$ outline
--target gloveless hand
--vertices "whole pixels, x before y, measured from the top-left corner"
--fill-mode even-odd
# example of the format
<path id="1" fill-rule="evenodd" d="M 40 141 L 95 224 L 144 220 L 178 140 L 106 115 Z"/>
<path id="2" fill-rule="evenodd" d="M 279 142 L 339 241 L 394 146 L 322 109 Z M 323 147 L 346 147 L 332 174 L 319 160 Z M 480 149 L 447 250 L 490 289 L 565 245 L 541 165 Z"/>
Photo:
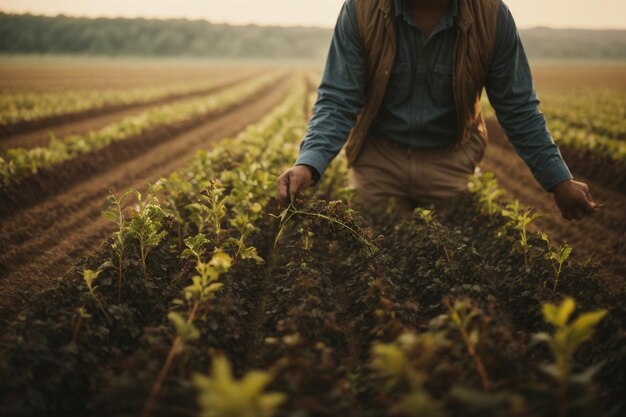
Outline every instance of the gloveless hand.
<path id="1" fill-rule="evenodd" d="M 587 184 L 572 180 L 567 180 L 556 185 L 552 190 L 554 194 L 555 201 L 564 218 L 568 220 L 579 220 L 588 215 L 592 214 L 598 206 L 594 201 Z"/>
<path id="2" fill-rule="evenodd" d="M 278 190 L 277 197 L 281 206 L 286 206 L 295 198 L 296 194 L 311 186 L 312 182 L 312 172 L 310 168 L 304 165 L 297 165 L 287 170 L 279 177 L 277 182 L 278 186 Z"/>

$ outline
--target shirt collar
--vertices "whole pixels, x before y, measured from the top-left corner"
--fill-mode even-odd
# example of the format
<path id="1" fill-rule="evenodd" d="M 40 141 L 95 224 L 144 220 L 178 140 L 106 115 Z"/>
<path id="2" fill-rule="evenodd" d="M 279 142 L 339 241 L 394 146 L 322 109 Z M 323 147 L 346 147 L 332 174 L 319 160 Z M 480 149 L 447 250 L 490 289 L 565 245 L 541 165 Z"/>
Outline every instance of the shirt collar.
<path id="1" fill-rule="evenodd" d="M 396 17 L 400 16 L 401 15 L 406 11 L 406 0 L 394 0 L 395 11 Z M 452 17 L 454 18 L 458 16 L 458 0 L 452 0 L 450 5 L 450 9 L 449 10 Z"/>

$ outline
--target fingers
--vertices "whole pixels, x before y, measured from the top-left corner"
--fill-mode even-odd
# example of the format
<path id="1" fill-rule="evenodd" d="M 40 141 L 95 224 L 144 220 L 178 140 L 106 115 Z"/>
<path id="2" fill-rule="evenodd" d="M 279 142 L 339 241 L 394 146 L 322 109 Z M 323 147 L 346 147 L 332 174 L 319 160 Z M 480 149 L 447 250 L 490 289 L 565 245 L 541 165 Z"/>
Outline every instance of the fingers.
<path id="1" fill-rule="evenodd" d="M 301 182 L 300 178 L 298 178 L 293 175 L 291 177 L 290 175 L 289 192 L 289 203 L 293 202 L 296 198 L 297 193 L 300 191 Z"/>
<path id="2" fill-rule="evenodd" d="M 586 208 L 588 212 L 592 212 L 596 207 L 597 205 L 594 200 L 590 192 L 590 190 L 587 184 L 583 184 L 583 190 L 585 195 L 586 201 Z"/>
<path id="3" fill-rule="evenodd" d="M 278 182 L 278 193 L 277 197 L 280 205 L 282 206 L 286 206 L 286 202 L 288 197 L 289 183 L 289 171 L 279 177 Z"/>

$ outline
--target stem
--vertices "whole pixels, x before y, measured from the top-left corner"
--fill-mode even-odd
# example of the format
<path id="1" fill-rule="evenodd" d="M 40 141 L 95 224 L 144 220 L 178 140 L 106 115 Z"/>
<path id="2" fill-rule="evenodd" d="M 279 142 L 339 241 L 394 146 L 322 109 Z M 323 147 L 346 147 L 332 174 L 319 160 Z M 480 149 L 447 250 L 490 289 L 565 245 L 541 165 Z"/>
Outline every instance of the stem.
<path id="1" fill-rule="evenodd" d="M 123 265 L 123 260 L 121 255 L 119 256 L 118 273 L 118 304 L 121 304 L 122 287 L 123 283 L 123 269 L 122 271 Z"/>
<path id="2" fill-rule="evenodd" d="M 481 358 L 478 354 L 476 350 L 476 346 L 470 341 L 469 336 L 464 328 L 459 328 L 459 330 L 470 355 L 474 361 L 475 367 L 478 373 L 482 383 L 484 391 L 489 392 L 493 389 L 493 385 L 487 373 Z"/>
<path id="3" fill-rule="evenodd" d="M 183 344 L 183 338 L 177 335 L 169 351 L 165 361 L 152 387 L 141 414 L 141 417 L 148 417 L 150 414 L 159 395 L 171 367 L 176 356 L 179 352 Z M 187 324 L 191 324 L 195 319 L 200 302 L 196 302 L 187 320 Z"/>
<path id="4" fill-rule="evenodd" d="M 562 268 L 562 263 L 559 263 L 559 266 L 556 272 L 555 282 L 553 287 L 553 291 L 556 291 Z"/>
<path id="5" fill-rule="evenodd" d="M 146 260 L 147 254 L 145 253 L 145 249 L 142 241 L 141 243 L 140 241 L 140 245 L 141 265 L 144 278 L 145 281 L 148 281 L 147 272 Z"/>

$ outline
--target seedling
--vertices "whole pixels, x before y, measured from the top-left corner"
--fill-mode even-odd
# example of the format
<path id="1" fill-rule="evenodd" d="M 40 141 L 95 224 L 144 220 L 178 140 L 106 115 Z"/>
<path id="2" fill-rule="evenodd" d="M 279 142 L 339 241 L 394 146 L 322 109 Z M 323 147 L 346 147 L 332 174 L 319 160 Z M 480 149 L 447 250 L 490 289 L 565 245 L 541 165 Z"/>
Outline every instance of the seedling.
<path id="1" fill-rule="evenodd" d="M 555 363 L 543 366 L 542 370 L 557 381 L 558 387 L 558 416 L 563 417 L 567 416 L 567 387 L 576 380 L 583 382 L 589 381 L 597 369 L 591 369 L 576 376 L 572 375 L 571 361 L 575 353 L 582 344 L 591 338 L 597 325 L 607 314 L 606 309 L 582 314 L 573 321 L 569 321 L 576 307 L 575 300 L 566 297 L 560 305 L 547 304 L 542 308 L 545 321 L 553 326 L 555 330 L 554 334 L 540 333 L 533 336 L 534 343 L 546 342 L 555 359 Z"/>
<path id="2" fill-rule="evenodd" d="M 265 392 L 266 388 L 273 379 L 273 375 L 269 372 L 257 371 L 248 372 L 241 380 L 236 380 L 233 376 L 230 362 L 224 357 L 216 357 L 213 361 L 213 367 L 210 376 L 195 374 L 193 378 L 194 385 L 199 390 L 198 402 L 201 410 L 200 417 L 271 417 L 276 414 L 280 405 L 286 401 L 286 395 L 276 392 Z"/>
<path id="3" fill-rule="evenodd" d="M 532 213 L 532 209 L 521 210 L 519 200 L 515 200 L 508 204 L 505 209 L 502 210 L 502 214 L 508 219 L 508 226 L 511 227 L 518 232 L 519 237 L 516 243 L 518 250 L 523 254 L 525 267 L 527 271 L 530 266 L 530 253 L 531 247 L 528 242 L 528 225 L 541 216 L 541 214 Z"/>
<path id="4" fill-rule="evenodd" d="M 553 287 L 553 290 L 556 291 L 564 263 L 568 260 L 573 250 L 571 246 L 565 243 L 563 245 L 557 248 L 551 248 L 546 255 L 546 259 L 550 260 L 552 264 L 555 271 L 555 279 Z"/>
<path id="5" fill-rule="evenodd" d="M 460 334 L 467 350 L 474 363 L 477 372 L 480 378 L 484 392 L 490 392 L 493 387 L 493 383 L 489 377 L 481 357 L 478 352 L 477 347 L 480 340 L 480 333 L 474 323 L 475 319 L 479 318 L 480 314 L 478 310 L 472 306 L 469 300 L 457 300 L 453 305 L 446 299 L 445 304 L 449 312 L 449 318 L 453 328 L 457 330 Z"/>
<path id="6" fill-rule="evenodd" d="M 101 311 L 106 319 L 109 320 L 109 317 L 100 299 L 96 296 L 95 291 L 98 287 L 93 285 L 101 273 L 101 270 L 96 271 L 85 269 L 83 272 L 83 279 L 88 289 L 90 295 L 98 306 Z"/>
<path id="7" fill-rule="evenodd" d="M 484 173 L 486 174 L 472 176 L 468 185 L 469 190 L 477 196 L 483 212 L 491 216 L 498 214 L 501 210 L 498 200 L 503 196 L 504 192 L 498 185 L 495 175 L 491 172 Z"/>
<path id="8" fill-rule="evenodd" d="M 161 242 L 168 234 L 163 228 L 162 222 L 166 215 L 165 211 L 159 206 L 156 194 L 161 190 L 165 180 L 161 179 L 148 187 L 148 193 L 143 200 L 140 192 L 135 191 L 138 203 L 135 209 L 134 216 L 131 220 L 128 226 L 128 235 L 135 238 L 138 242 L 140 247 L 141 266 L 144 278 L 147 282 L 148 278 L 146 261 L 149 252 Z"/>
<path id="9" fill-rule="evenodd" d="M 123 261 L 126 244 L 127 234 L 128 234 L 126 217 L 124 214 L 124 204 L 126 199 L 131 193 L 131 191 L 127 191 L 118 198 L 111 191 L 107 198 L 109 205 L 109 210 L 103 212 L 102 216 L 116 224 L 119 229 L 113 234 L 114 238 L 114 243 L 112 244 L 112 248 L 118 259 L 118 304 L 121 304 L 121 299 L 123 283 Z"/>
<path id="10" fill-rule="evenodd" d="M 198 339 L 200 334 L 194 324 L 200 308 L 214 298 L 223 284 L 217 282 L 220 276 L 229 270 L 232 264 L 232 258 L 224 252 L 217 251 L 209 263 L 198 262 L 195 270 L 199 273 L 192 278 L 192 284 L 183 289 L 183 300 L 177 300 L 177 304 L 186 304 L 192 307 L 186 319 L 178 313 L 174 312 L 168 313 L 168 318 L 176 330 L 176 336 L 172 344 L 165 361 L 152 387 L 142 412 L 142 417 L 149 416 L 160 393 L 164 382 L 176 357 L 183 349 L 186 342 Z"/>
<path id="11" fill-rule="evenodd" d="M 439 347 L 443 343 L 442 334 L 429 332 L 417 335 L 410 333 L 406 333 L 400 336 L 392 343 L 387 344 L 377 343 L 373 345 L 371 367 L 387 379 L 384 391 L 390 391 L 403 382 L 408 383 L 410 389 L 393 408 L 393 415 L 413 416 L 417 417 L 424 416 L 441 417 L 445 415 L 441 402 L 434 400 L 424 387 L 427 377 L 425 369 L 436 353 Z"/>

